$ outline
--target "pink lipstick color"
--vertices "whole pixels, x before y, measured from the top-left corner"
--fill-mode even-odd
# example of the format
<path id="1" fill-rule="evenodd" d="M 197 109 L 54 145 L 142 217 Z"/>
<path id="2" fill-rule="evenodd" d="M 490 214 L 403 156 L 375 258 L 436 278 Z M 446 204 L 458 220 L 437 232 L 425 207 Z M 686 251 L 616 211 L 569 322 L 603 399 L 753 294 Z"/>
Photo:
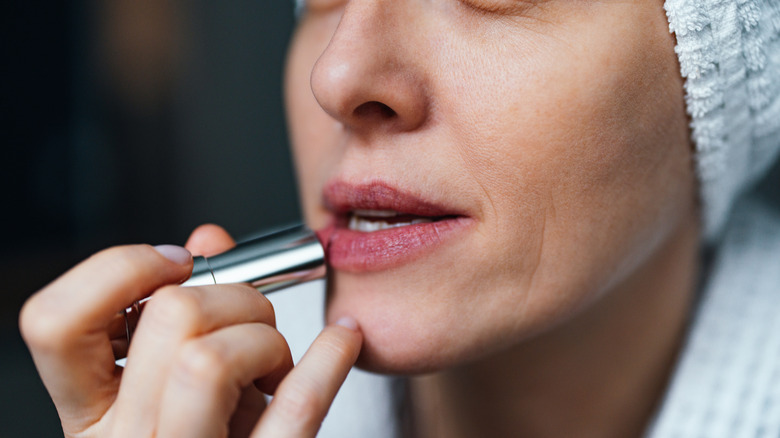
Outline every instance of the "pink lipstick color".
<path id="1" fill-rule="evenodd" d="M 473 221 L 458 211 L 401 191 L 381 182 L 357 185 L 336 181 L 326 186 L 323 195 L 323 203 L 334 215 L 331 225 L 317 232 L 324 244 L 329 264 L 335 269 L 353 272 L 377 271 L 392 268 L 415 260 L 468 226 Z M 415 224 L 371 232 L 351 231 L 347 226 L 353 210 L 393 210 L 406 215 L 433 219 L 435 222 Z"/>

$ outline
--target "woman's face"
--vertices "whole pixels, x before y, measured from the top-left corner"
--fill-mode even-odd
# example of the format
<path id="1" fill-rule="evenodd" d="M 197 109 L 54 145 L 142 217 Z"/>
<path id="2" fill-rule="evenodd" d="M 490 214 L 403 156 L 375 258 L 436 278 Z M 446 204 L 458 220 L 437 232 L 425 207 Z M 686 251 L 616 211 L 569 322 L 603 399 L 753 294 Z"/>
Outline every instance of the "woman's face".
<path id="1" fill-rule="evenodd" d="M 377 371 L 416 372 L 441 368 L 506 348 L 568 321 L 575 315 L 599 305 L 599 299 L 635 274 L 690 217 L 696 194 L 680 75 L 661 1 L 476 0 L 309 0 L 291 46 L 286 77 L 286 102 L 306 220 L 328 240 L 332 270 L 327 309 L 328 321 L 348 314 L 357 318 L 366 337 L 360 365 Z"/>

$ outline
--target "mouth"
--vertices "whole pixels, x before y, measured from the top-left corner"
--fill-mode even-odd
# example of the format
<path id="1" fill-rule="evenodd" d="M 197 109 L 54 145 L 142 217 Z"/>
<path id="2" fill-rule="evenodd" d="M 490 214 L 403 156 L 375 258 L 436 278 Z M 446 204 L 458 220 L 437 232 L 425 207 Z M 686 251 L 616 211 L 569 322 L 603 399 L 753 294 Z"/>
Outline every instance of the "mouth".
<path id="1" fill-rule="evenodd" d="M 365 232 L 365 233 L 415 225 L 431 223 L 451 218 L 450 216 L 436 217 L 430 217 L 418 216 L 393 210 L 370 210 L 356 209 L 350 213 L 347 228 L 354 231 Z"/>
<path id="2" fill-rule="evenodd" d="M 427 200 L 422 197 L 407 193 L 381 182 L 376 182 L 364 185 L 353 185 L 338 181 L 327 185 L 323 194 L 323 203 L 332 215 L 331 225 L 319 233 L 325 244 L 329 263 L 334 269 L 355 272 L 376 271 L 393 268 L 413 261 L 433 251 L 436 247 L 453 238 L 470 223 L 471 219 L 456 208 Z"/>

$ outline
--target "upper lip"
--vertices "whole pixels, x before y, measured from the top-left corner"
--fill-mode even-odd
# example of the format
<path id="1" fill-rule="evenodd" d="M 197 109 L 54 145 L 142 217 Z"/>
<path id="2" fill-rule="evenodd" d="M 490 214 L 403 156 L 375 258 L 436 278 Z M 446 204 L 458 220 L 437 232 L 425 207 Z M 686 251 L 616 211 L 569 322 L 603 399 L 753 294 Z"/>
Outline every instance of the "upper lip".
<path id="1" fill-rule="evenodd" d="M 410 193 L 394 187 L 387 183 L 381 181 L 377 181 L 361 184 L 352 184 L 339 180 L 328 183 L 323 190 L 323 202 L 326 208 L 335 214 L 342 216 L 358 210 L 392 210 L 402 214 L 426 217 L 460 216 L 462 213 L 454 209 L 426 199 L 418 195 Z"/>

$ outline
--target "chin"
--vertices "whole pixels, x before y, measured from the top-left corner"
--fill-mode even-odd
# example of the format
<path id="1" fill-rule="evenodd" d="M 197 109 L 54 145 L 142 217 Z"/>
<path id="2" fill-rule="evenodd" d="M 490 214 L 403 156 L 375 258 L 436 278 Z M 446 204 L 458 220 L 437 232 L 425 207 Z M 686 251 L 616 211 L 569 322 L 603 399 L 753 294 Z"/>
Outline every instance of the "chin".
<path id="1" fill-rule="evenodd" d="M 424 285 L 418 289 L 409 288 L 408 281 L 399 281 L 399 274 L 385 273 L 369 275 L 356 275 L 348 273 L 335 273 L 329 276 L 328 295 L 326 306 L 326 321 L 333 322 L 346 315 L 354 317 L 358 322 L 364 337 L 364 343 L 356 365 L 365 370 L 386 374 L 415 374 L 435 371 L 450 366 L 457 361 L 452 339 L 442 339 L 440 334 L 447 323 L 431 304 L 431 291 Z"/>
<path id="2" fill-rule="evenodd" d="M 469 362 L 498 351 L 517 339 L 517 330 L 507 330 L 507 322 L 500 317 L 482 318 L 482 315 L 496 315 L 495 308 L 480 308 L 481 298 L 490 288 L 486 286 L 479 295 L 474 294 L 474 287 L 461 281 L 458 277 L 446 278 L 433 278 L 432 272 L 438 272 L 423 262 L 421 266 L 370 274 L 357 274 L 336 272 L 329 276 L 326 320 L 331 323 L 348 314 L 358 321 L 364 336 L 364 344 L 356 365 L 365 370 L 384 374 L 413 375 L 438 371 Z M 464 318 L 464 314 L 471 315 L 471 319 Z M 473 273 L 466 273 L 465 277 L 470 277 Z"/>

